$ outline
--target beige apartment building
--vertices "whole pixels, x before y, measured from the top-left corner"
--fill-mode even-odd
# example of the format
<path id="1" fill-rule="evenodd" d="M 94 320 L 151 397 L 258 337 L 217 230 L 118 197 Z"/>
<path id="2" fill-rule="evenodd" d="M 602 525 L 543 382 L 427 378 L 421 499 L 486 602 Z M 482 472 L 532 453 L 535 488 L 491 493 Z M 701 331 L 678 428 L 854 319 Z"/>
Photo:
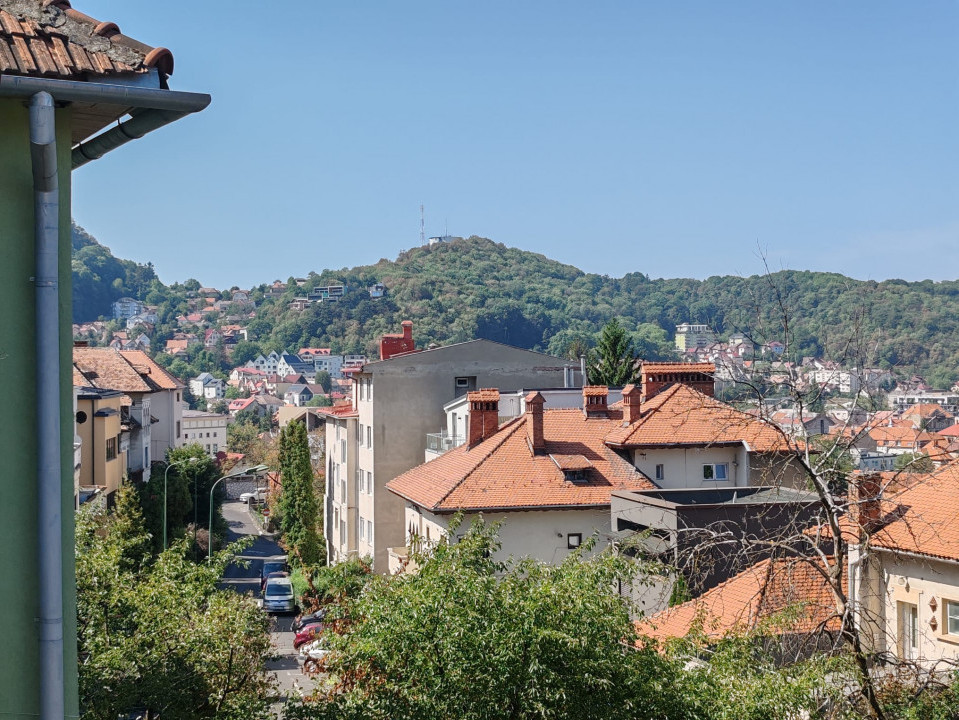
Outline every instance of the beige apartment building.
<path id="1" fill-rule="evenodd" d="M 447 424 L 444 405 L 469 391 L 493 386 L 507 392 L 538 388 L 557 388 L 582 385 L 579 369 L 563 359 L 486 340 L 477 340 L 419 351 L 413 349 L 411 324 L 404 323 L 404 335 L 384 336 L 380 361 L 368 362 L 352 371 L 353 395 L 349 412 L 339 408 L 326 409 L 327 479 L 325 502 L 328 554 L 332 563 L 354 556 L 372 557 L 375 571 L 387 573 L 390 547 L 406 545 L 405 506 L 403 499 L 385 489 L 387 482 L 423 462 L 428 434 L 440 432 Z"/>
<path id="2" fill-rule="evenodd" d="M 121 420 L 121 405 L 125 396 L 119 391 L 81 387 L 76 390 L 77 398 L 75 420 L 75 432 L 80 440 L 80 464 L 77 488 L 78 495 L 85 489 L 85 494 L 102 493 L 110 505 L 113 501 L 127 471 L 126 445 L 128 441 L 124 438 Z"/>
<path id="3" fill-rule="evenodd" d="M 181 431 L 180 437 L 177 441 L 177 447 L 183 447 L 194 444 L 199 444 L 208 455 L 215 458 L 219 451 L 225 451 L 227 446 L 227 427 L 231 418 L 228 414 L 220 414 L 191 410 L 182 410 Z"/>

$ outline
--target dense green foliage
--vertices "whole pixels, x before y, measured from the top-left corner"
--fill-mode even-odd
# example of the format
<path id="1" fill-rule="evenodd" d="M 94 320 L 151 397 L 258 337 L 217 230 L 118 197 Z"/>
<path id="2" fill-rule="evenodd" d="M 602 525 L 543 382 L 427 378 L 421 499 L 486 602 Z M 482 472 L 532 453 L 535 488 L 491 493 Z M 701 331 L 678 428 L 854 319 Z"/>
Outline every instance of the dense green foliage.
<path id="1" fill-rule="evenodd" d="M 115 258 L 107 247 L 102 246 L 82 228 L 74 223 L 71 230 L 73 256 L 72 261 L 72 293 L 74 322 L 93 320 L 100 316 L 111 317 L 111 306 L 114 301 L 125 296 L 140 298 L 144 297 L 157 277 L 151 263 L 144 265 L 132 261 Z"/>
<path id="2" fill-rule="evenodd" d="M 627 332 L 617 319 L 613 318 L 603 326 L 594 353 L 594 357 L 588 368 L 588 381 L 593 384 L 622 387 L 633 380 L 636 374 L 635 365 L 636 355 L 634 347 Z"/>
<path id="3" fill-rule="evenodd" d="M 627 602 L 615 589 L 637 577 L 637 562 L 608 550 L 592 554 L 588 543 L 557 566 L 527 560 L 497 562 L 497 529 L 477 520 L 451 544 L 442 542 L 413 555 L 414 573 L 391 576 L 368 575 L 357 561 L 327 569 L 322 579 L 347 591 L 333 593 L 339 600 L 331 630 L 323 636 L 330 652 L 313 701 L 288 703 L 286 716 L 289 720 L 472 718 L 487 720 L 618 718 L 670 720 L 781 720 L 805 717 L 846 720 L 871 716 L 861 692 L 856 668 L 847 652 L 798 653 L 795 641 L 779 634 L 794 623 L 798 608 L 790 608 L 748 633 L 732 633 L 720 640 L 706 640 L 701 620 L 692 622 L 689 636 L 660 645 L 637 634 Z M 879 695 L 886 719 L 954 718 L 959 686 L 955 678 L 903 674 L 886 677 Z"/>
<path id="4" fill-rule="evenodd" d="M 195 564 L 188 559 L 187 545 L 181 539 L 155 558 L 150 551 L 151 539 L 146 530 L 135 495 L 124 488 L 112 516 L 86 507 L 77 514 L 76 553 L 79 669 L 82 714 L 86 718 L 113 720 L 137 709 L 170 720 L 267 718 L 271 681 L 262 671 L 270 650 L 269 622 L 250 597 L 216 587 L 224 568 L 239 545 L 215 555 L 212 564 Z"/>
<path id="5" fill-rule="evenodd" d="M 309 274 L 302 288 L 291 282 L 285 294 L 271 298 L 263 285 L 253 289 L 257 317 L 243 320 L 250 328 L 250 344 L 241 349 L 243 358 L 256 350 L 294 350 L 300 347 L 332 347 L 334 351 L 375 353 L 380 334 L 398 331 L 401 320 L 412 319 L 417 345 L 458 342 L 480 337 L 574 357 L 595 344 L 600 328 L 613 317 L 623 322 L 641 358 L 666 359 L 677 323 L 709 323 L 722 337 L 741 330 L 759 343 L 775 340 L 787 342 L 786 356 L 793 359 L 808 355 L 855 362 L 867 347 L 876 365 L 923 373 L 934 385 L 949 387 L 959 366 L 959 282 L 859 281 L 833 273 L 786 271 L 742 277 L 716 276 L 705 279 L 654 279 L 636 271 L 619 278 L 589 274 L 542 256 L 475 237 L 403 251 L 395 261 L 383 259 L 373 265 Z M 173 334 L 175 316 L 188 310 L 187 294 L 199 286 L 196 280 L 167 287 L 156 281 L 140 286 L 140 298 L 159 306 L 160 326 L 154 347 Z M 306 310 L 291 310 L 288 303 L 314 287 L 343 282 L 349 288 L 342 301 L 311 304 Z M 222 354 L 199 348 L 171 372 L 178 375 L 227 369 Z M 389 289 L 386 298 L 370 299 L 366 287 L 380 281 Z M 88 319 L 100 312 L 79 298 L 76 314 Z"/>
<path id="6" fill-rule="evenodd" d="M 290 422 L 281 430 L 279 446 L 279 458 L 281 473 L 282 491 L 279 499 L 283 536 L 292 556 L 305 566 L 312 566 L 325 560 L 325 553 L 318 528 L 319 511 L 312 467 L 310 460 L 310 450 L 305 425 L 299 422 Z"/>
<path id="7" fill-rule="evenodd" d="M 659 717 L 671 698 L 659 688 L 655 675 L 666 670 L 666 662 L 652 650 L 634 649 L 629 641 L 634 635 L 627 608 L 611 588 L 632 573 L 632 563 L 608 554 L 589 562 L 575 556 L 557 567 L 526 561 L 502 564 L 492 559 L 497 547 L 494 530 L 477 521 L 456 544 L 440 544 L 430 556 L 417 556 L 420 567 L 415 575 L 391 577 L 370 576 L 365 592 L 346 602 L 351 622 L 343 635 L 329 638 L 335 653 L 329 667 L 337 686 L 323 702 L 294 709 L 293 716 L 351 718 L 446 718 L 477 719 Z"/>

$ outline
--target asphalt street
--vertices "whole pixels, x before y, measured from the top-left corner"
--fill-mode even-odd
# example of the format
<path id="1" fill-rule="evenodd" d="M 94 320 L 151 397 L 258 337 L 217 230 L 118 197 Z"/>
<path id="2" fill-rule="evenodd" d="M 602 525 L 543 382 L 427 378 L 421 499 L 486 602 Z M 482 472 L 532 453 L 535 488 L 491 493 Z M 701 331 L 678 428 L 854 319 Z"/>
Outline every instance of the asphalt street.
<path id="1" fill-rule="evenodd" d="M 271 536 L 262 534 L 250 516 L 246 504 L 238 501 L 228 501 L 223 504 L 223 515 L 229 526 L 229 541 L 233 542 L 244 536 L 254 536 L 255 542 L 236 560 L 245 561 L 246 568 L 236 562 L 227 567 L 222 584 L 242 593 L 250 593 L 260 598 L 260 573 L 263 561 L 267 559 L 284 557 L 284 552 Z M 278 682 L 279 702 L 285 701 L 287 697 L 295 696 L 312 688 L 312 680 L 301 672 L 293 646 L 294 633 L 290 630 L 294 615 L 278 615 L 273 617 L 271 634 L 275 648 L 275 658 L 267 663 L 268 671 L 274 674 Z"/>

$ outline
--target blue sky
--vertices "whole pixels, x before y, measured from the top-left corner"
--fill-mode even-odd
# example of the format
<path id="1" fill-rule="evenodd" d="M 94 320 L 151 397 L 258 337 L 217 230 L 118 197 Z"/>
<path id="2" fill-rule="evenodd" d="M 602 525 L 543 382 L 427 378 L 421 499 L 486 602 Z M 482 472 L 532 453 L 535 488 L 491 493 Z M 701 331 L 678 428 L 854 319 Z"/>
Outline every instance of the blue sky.
<path id="1" fill-rule="evenodd" d="M 246 286 L 316 270 L 372 263 L 419 244 L 420 204 L 425 205 L 427 234 L 480 235 L 612 277 L 636 270 L 657 278 L 761 273 L 763 253 L 773 268 L 829 270 L 865 279 L 957 279 L 959 268 L 952 258 L 959 236 L 959 2 L 951 1 L 669 2 L 541 1 L 290 3 L 76 0 L 73 6 L 149 44 L 169 47 L 176 58 L 172 89 L 210 92 L 214 101 L 207 110 L 136 141 L 74 172 L 74 217 L 118 256 L 154 263 L 165 283 L 197 276 L 204 284 Z"/>

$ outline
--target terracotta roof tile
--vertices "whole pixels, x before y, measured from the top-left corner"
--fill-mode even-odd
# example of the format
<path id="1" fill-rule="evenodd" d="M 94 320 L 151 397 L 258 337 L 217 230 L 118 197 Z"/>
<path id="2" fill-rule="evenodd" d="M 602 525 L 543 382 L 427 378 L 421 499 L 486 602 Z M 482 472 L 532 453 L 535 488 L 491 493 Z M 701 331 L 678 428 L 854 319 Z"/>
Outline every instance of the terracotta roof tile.
<path id="1" fill-rule="evenodd" d="M 711 445 L 727 443 L 746 443 L 751 451 L 766 452 L 789 450 L 789 444 L 778 429 L 748 413 L 741 412 L 684 384 L 677 383 L 660 392 L 643 405 L 639 420 L 631 424 L 612 429 L 606 439 L 612 445 L 622 447 L 676 445 Z"/>
<path id="2" fill-rule="evenodd" d="M 73 352 L 74 365 L 86 379 L 88 384 L 96 388 L 117 390 L 127 393 L 150 393 L 160 390 L 170 390 L 184 388 L 183 384 L 167 372 L 141 351 L 120 351 L 110 348 L 74 347 Z"/>
<path id="3" fill-rule="evenodd" d="M 870 541 L 873 546 L 894 550 L 901 550 L 934 557 L 959 560 L 959 463 L 954 462 L 929 475 L 911 474 L 912 484 L 897 494 L 883 499 L 880 516 L 884 519 L 884 524 L 873 533 Z"/>
<path id="4" fill-rule="evenodd" d="M 839 625 L 834 598 L 828 584 L 811 559 L 767 559 L 754 565 L 695 599 L 668 609 L 637 623 L 638 635 L 658 639 L 684 637 L 693 629 L 698 629 L 707 639 L 716 640 L 730 633 L 752 630 L 761 622 L 793 606 L 798 606 L 799 616 L 788 618 L 788 632 L 809 633 L 824 629 L 837 630 Z"/>
<path id="5" fill-rule="evenodd" d="M 673 373 L 677 372 L 700 373 L 712 374 L 716 372 L 714 363 L 684 363 L 668 362 L 664 363 L 644 362 L 642 365 L 642 372 L 650 374 L 657 373 Z"/>
<path id="6" fill-rule="evenodd" d="M 654 485 L 625 459 L 603 443 L 611 422 L 621 421 L 621 413 L 610 413 L 615 419 L 586 419 L 580 409 L 544 410 L 543 423 L 547 455 L 532 455 L 527 441 L 525 417 L 516 418 L 505 424 L 491 437 L 470 448 L 464 445 L 401 475 L 387 484 L 389 489 L 423 507 L 442 512 L 488 509 L 608 506 L 612 490 L 654 489 Z M 590 464 L 583 482 L 570 482 L 549 454 L 562 457 L 580 456 Z"/>
<path id="7" fill-rule="evenodd" d="M 172 390 L 185 388 L 185 384 L 165 370 L 144 352 L 136 350 L 121 350 L 120 354 L 142 374 L 149 376 L 149 381 L 153 382 L 159 389 Z"/>
<path id="8" fill-rule="evenodd" d="M 35 0 L 21 0 L 15 3 L 8 0 L 0 0 L 0 72 L 14 74 L 82 80 L 85 74 L 108 76 L 120 73 L 143 73 L 155 66 L 164 77 L 173 72 L 173 55 L 165 48 L 154 48 L 122 35 L 115 23 L 102 23 L 72 8 L 66 0 L 43 1 Z"/>

